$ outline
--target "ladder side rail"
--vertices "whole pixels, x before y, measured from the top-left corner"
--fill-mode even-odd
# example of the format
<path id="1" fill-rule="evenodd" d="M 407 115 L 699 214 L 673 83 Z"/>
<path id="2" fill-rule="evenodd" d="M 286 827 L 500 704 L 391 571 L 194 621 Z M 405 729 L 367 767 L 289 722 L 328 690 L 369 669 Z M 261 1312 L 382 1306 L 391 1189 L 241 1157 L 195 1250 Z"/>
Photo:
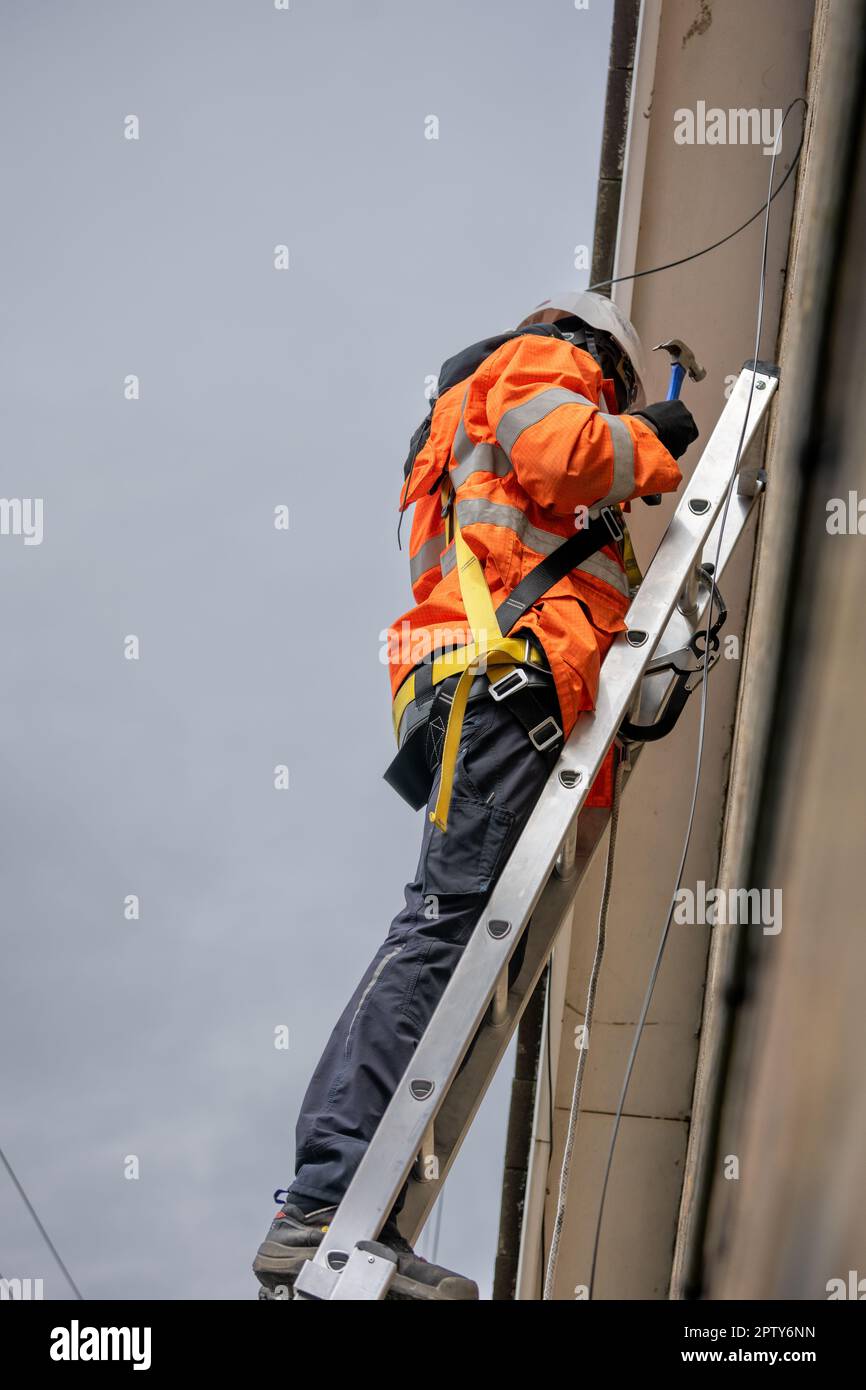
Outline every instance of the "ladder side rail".
<path id="1" fill-rule="evenodd" d="M 559 935 L 573 911 L 576 893 L 609 824 L 609 812 L 602 808 L 585 808 L 579 819 L 575 874 L 565 882 L 555 873 L 550 876 L 527 929 L 527 946 L 522 966 L 508 994 L 507 1015 L 500 1025 L 485 1023 L 478 1034 L 469 1058 L 450 1086 L 435 1120 L 435 1154 L 438 1164 L 438 1178 L 411 1182 L 400 1218 L 401 1231 L 411 1243 L 417 1238 L 437 1199 L 532 994 L 548 962 Z"/>

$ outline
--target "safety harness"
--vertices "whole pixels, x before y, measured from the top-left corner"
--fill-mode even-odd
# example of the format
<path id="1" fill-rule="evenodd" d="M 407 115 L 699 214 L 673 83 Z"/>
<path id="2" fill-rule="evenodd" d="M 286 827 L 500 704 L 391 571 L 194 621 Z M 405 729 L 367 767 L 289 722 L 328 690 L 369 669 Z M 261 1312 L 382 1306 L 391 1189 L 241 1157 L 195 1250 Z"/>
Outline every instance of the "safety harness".
<path id="1" fill-rule="evenodd" d="M 398 689 L 393 704 L 394 728 L 401 751 L 384 776 L 416 808 L 427 800 L 424 774 L 418 775 L 417 751 L 411 772 L 400 755 L 425 718 L 437 686 L 454 675 L 459 676 L 451 701 L 442 750 L 440 787 L 431 819 L 445 833 L 463 720 L 471 689 L 478 675 L 487 675 L 491 698 L 502 701 L 527 691 L 532 682 L 527 668 L 540 661 L 526 639 L 507 635 L 552 586 L 602 547 L 625 537 L 618 508 L 605 507 L 585 528 L 576 532 L 536 565 L 504 601 L 494 608 L 481 563 L 462 534 L 450 481 L 444 478 L 441 485 L 447 544 L 453 533 L 460 591 L 472 639 L 466 646 L 434 654 L 409 674 Z M 526 729 L 534 746 L 543 752 L 562 738 L 563 730 L 552 715 L 542 713 L 538 724 Z M 419 717 L 403 726 L 403 717 L 414 703 Z"/>
<path id="2" fill-rule="evenodd" d="M 458 677 L 448 698 L 449 710 L 442 746 L 440 787 L 430 819 L 445 834 L 464 715 L 480 675 L 487 678 L 489 695 L 495 700 L 515 699 L 513 706 L 535 747 L 544 752 L 563 738 L 562 726 L 532 697 L 533 667 L 543 663 L 543 655 L 527 639 L 507 635 L 552 586 L 605 546 L 621 542 L 629 583 L 635 588 L 641 578 L 619 506 L 607 506 L 537 564 L 495 609 L 480 562 L 462 534 L 450 468 L 439 479 L 444 549 L 453 542 L 461 596 L 472 640 L 464 646 L 434 653 L 405 677 L 393 700 L 393 717 L 399 752 L 384 777 L 416 810 L 427 801 L 433 776 L 422 751 L 425 742 L 417 736 L 427 722 L 435 693 L 444 681 Z M 506 341 L 525 332 L 569 339 L 552 324 L 536 325 L 475 344 L 444 364 L 440 377 L 440 391 L 472 375 L 482 361 Z M 428 438 L 434 406 L 413 437 L 404 470 L 407 498 L 416 456 Z"/>

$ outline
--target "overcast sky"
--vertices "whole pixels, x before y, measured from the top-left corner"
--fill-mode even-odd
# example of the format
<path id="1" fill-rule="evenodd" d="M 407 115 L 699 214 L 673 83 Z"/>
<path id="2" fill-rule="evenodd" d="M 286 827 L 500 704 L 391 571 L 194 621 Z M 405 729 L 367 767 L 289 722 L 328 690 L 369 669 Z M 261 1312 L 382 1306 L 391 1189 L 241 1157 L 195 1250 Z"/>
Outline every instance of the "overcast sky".
<path id="1" fill-rule="evenodd" d="M 387 672 L 380 660 L 380 631 L 411 603 L 406 554 L 395 547 L 396 507 L 408 437 L 425 411 L 424 386 L 444 358 L 473 340 L 508 328 L 551 289 L 588 283 L 573 248 L 591 244 L 612 0 L 558 0 L 293 0 L 287 13 L 265 0 L 43 0 L 2 6 L 3 248 L 2 384 L 3 498 L 42 499 L 42 543 L 0 534 L 2 593 L 3 958 L 0 1141 L 86 1298 L 255 1298 L 251 1261 L 293 1168 L 295 1111 L 331 1026 L 388 927 L 416 864 L 421 822 L 381 780 L 393 752 Z M 447 1187 L 438 1258 L 491 1287 L 510 1066 L 505 1063 Z M 44 1278 L 46 1298 L 68 1291 L 6 1174 L 0 1170 L 0 1274 Z M 274 789 L 274 767 L 289 767 L 289 790 Z M 274 269 L 276 245 L 289 247 L 289 269 Z M 289 507 L 289 531 L 273 527 L 278 505 Z M 139 377 L 139 399 L 124 399 L 128 376 Z M 273 1046 L 278 1026 L 289 1028 L 289 1050 Z M 138 921 L 123 912 L 131 894 L 141 899 Z"/>

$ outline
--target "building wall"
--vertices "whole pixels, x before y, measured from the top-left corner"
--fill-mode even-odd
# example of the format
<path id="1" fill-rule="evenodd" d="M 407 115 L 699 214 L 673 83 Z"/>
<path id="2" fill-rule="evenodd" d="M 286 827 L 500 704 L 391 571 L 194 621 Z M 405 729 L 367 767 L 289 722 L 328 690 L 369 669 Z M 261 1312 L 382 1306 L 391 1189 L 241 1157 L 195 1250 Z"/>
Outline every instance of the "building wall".
<path id="1" fill-rule="evenodd" d="M 633 150 L 645 145 L 645 165 L 637 183 L 626 167 L 620 227 L 641 199 L 632 267 L 620 264 L 618 273 L 654 266 L 700 248 L 743 222 L 766 198 L 770 160 L 757 145 L 677 144 L 675 112 L 685 108 L 783 108 L 805 89 L 813 0 L 663 0 L 652 80 L 640 69 L 655 45 L 654 32 L 637 55 L 633 90 L 650 91 L 650 102 L 631 112 Z M 621 818 L 606 952 L 590 1045 L 556 1296 L 568 1298 L 587 1281 L 602 1172 L 628 1051 L 673 888 L 692 789 L 699 703 L 693 700 L 670 739 L 646 749 L 629 787 Z M 607 1196 L 595 1297 L 646 1298 L 667 1296 L 686 1146 L 708 950 L 706 927 L 674 927 L 630 1088 Z M 683 337 L 708 371 L 704 382 L 686 384 L 684 395 L 706 440 L 724 404 L 726 386 L 754 351 L 761 230 L 761 219 L 724 247 L 690 264 L 636 281 L 630 296 L 632 316 L 648 347 L 667 337 Z M 552 1228 L 559 1165 L 576 1062 L 574 1027 L 581 1022 L 601 884 L 600 862 L 579 896 L 571 938 L 558 949 L 568 954 L 564 1008 L 554 1015 L 552 1047 L 556 1102 L 545 1231 Z M 739 668 L 737 658 L 721 661 L 713 673 L 699 807 L 683 884 L 715 882 Z M 790 231 L 793 179 L 773 205 L 761 356 L 774 357 Z M 748 533 L 727 573 L 723 592 L 730 611 L 727 633 L 743 632 L 754 536 Z M 636 505 L 631 528 L 645 568 L 674 508 L 669 500 L 658 510 Z M 537 1296 L 537 1231 L 525 1234 L 521 1297 Z M 667 377 L 667 356 L 652 353 L 648 397 L 664 398 Z M 787 169 L 800 129 L 793 116 L 786 128 L 778 174 Z M 682 464 L 687 477 L 701 454 L 696 445 Z"/>
<path id="2" fill-rule="evenodd" d="M 752 631 L 755 653 L 743 684 L 743 722 L 726 826 L 726 858 L 746 881 L 781 894 L 783 930 L 769 936 L 750 927 L 740 931 L 729 990 L 730 1042 L 716 1071 L 720 1123 L 716 1142 L 699 1146 L 694 1187 L 709 1189 L 709 1224 L 684 1212 L 677 1252 L 686 1290 L 713 1297 L 808 1299 L 863 1297 L 866 1292 L 866 1217 L 862 1194 L 866 1149 L 864 954 L 860 869 L 866 809 L 866 766 L 861 713 L 866 664 L 862 612 L 866 564 L 866 522 L 836 533 L 828 523 L 828 505 L 866 500 L 866 412 L 860 383 L 866 342 L 866 301 L 862 281 L 862 250 L 866 233 L 866 128 L 863 117 L 866 57 L 866 6 L 862 0 L 821 0 L 817 21 L 826 35 L 810 84 L 812 138 L 807 148 L 796 230 L 797 257 L 787 313 L 779 419 L 757 569 Z M 702 1070 L 710 1072 L 714 1050 L 702 1044 Z"/>

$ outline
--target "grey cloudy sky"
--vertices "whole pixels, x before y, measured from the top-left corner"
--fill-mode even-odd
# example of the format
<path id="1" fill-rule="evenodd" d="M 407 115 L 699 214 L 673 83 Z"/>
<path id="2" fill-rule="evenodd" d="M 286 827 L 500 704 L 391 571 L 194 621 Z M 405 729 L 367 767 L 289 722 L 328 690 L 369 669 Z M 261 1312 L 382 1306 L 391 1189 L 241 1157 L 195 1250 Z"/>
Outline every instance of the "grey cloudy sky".
<path id="1" fill-rule="evenodd" d="M 612 1 L 459 0 L 293 0 L 287 14 L 267 0 L 46 0 L 2 7 L 3 247 L 2 389 L 3 497 L 44 499 L 42 544 L 0 535 L 2 591 L 3 942 L 0 1140 L 86 1297 L 255 1298 L 250 1262 L 273 1211 L 272 1192 L 292 1177 L 294 1113 L 330 1027 L 396 912 L 416 861 L 421 822 L 381 780 L 393 748 L 379 632 L 411 603 L 406 555 L 395 548 L 396 505 L 407 438 L 425 410 L 424 379 L 465 343 L 505 329 L 551 289 L 588 280 L 573 268 L 574 245 L 591 242 Z M 439 1257 L 491 1287 L 509 1071 L 504 1066 L 447 1188 Z M 0 1171 L 0 1273 L 44 1278 L 47 1298 L 67 1291 L 6 1175 Z M 290 246 L 290 270 L 273 269 L 275 244 Z M 140 921 L 124 920 L 126 895 L 140 895 Z M 290 531 L 274 530 L 273 508 L 290 507 Z M 273 768 L 289 765 L 290 790 L 274 790 Z M 140 376 L 140 400 L 123 399 L 127 374 Z M 127 634 L 140 638 L 140 660 L 123 658 Z M 277 1025 L 290 1028 L 289 1052 L 273 1048 Z M 123 138 L 127 115 L 140 118 L 140 140 Z M 140 1178 L 124 1178 L 125 1156 L 138 1155 Z M 439 140 L 423 135 L 429 114 L 440 119 Z"/>

